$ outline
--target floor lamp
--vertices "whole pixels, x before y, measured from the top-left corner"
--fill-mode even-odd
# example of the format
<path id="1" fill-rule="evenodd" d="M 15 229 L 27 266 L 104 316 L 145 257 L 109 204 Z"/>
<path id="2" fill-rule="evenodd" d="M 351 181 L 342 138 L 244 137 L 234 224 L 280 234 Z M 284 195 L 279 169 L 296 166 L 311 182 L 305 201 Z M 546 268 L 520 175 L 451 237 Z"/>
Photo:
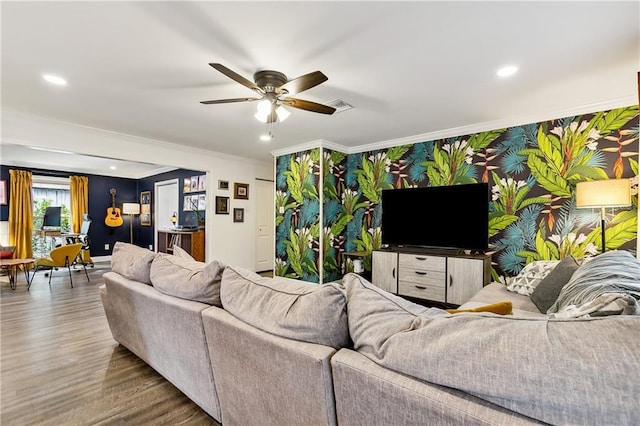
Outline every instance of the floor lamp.
<path id="1" fill-rule="evenodd" d="M 130 219 L 130 234 L 131 244 L 133 244 L 133 223 L 134 215 L 136 215 L 140 214 L 140 205 L 137 203 L 123 203 L 123 214 L 125 214 L 129 215 Z"/>
<path id="2" fill-rule="evenodd" d="M 631 205 L 630 183 L 630 179 L 612 179 L 610 180 L 599 180 L 595 181 L 581 182 L 576 185 L 576 207 L 581 208 L 600 208 L 602 251 L 604 253 L 606 249 L 605 232 L 605 207 L 627 207 Z"/>

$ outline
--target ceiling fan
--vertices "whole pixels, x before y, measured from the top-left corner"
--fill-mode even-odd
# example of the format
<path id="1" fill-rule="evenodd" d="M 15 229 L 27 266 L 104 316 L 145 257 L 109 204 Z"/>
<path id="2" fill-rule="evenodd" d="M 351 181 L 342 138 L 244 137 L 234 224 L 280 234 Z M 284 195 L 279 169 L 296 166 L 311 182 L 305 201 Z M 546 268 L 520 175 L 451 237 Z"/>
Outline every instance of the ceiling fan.
<path id="1" fill-rule="evenodd" d="M 312 88 L 328 80 L 326 76 L 320 71 L 309 73 L 291 80 L 287 79 L 286 75 L 278 71 L 268 70 L 258 71 L 253 75 L 254 83 L 219 63 L 209 63 L 209 65 L 233 80 L 256 92 L 260 97 L 249 97 L 201 101 L 202 104 L 214 104 L 258 101 L 258 112 L 255 116 L 258 120 L 267 123 L 273 123 L 277 121 L 283 121 L 290 113 L 283 106 L 295 108 L 329 115 L 334 113 L 336 109 L 329 106 L 306 100 L 295 98 L 291 96 Z"/>

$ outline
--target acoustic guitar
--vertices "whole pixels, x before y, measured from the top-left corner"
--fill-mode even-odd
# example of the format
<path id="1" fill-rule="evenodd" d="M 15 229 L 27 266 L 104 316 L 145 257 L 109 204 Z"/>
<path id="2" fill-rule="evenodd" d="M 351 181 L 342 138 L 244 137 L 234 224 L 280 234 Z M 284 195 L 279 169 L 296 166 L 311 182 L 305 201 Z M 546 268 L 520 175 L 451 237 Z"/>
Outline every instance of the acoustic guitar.
<path id="1" fill-rule="evenodd" d="M 107 209 L 107 214 L 105 220 L 105 224 L 110 227 L 118 227 L 123 224 L 123 220 L 120 209 L 115 206 L 115 200 L 116 190 L 111 187 L 110 192 L 112 200 L 112 206 Z"/>

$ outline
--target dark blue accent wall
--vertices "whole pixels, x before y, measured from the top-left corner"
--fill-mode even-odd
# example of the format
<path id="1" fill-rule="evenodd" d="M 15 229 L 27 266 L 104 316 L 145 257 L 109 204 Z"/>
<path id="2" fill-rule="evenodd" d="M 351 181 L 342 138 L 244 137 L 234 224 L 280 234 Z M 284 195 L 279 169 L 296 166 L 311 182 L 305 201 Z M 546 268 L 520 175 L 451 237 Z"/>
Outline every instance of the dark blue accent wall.
<path id="1" fill-rule="evenodd" d="M 194 213 L 188 212 L 182 212 L 183 202 L 182 179 L 186 177 L 202 175 L 203 172 L 180 169 L 142 179 L 135 179 L 86 174 L 81 174 L 88 177 L 89 192 L 88 207 L 88 213 L 93 222 L 88 233 L 91 243 L 90 252 L 92 256 L 103 256 L 111 254 L 114 244 L 118 241 L 130 242 L 130 217 L 123 215 L 123 225 L 115 228 L 107 226 L 104 221 L 109 207 L 111 207 L 111 200 L 110 189 L 114 188 L 116 192 L 116 207 L 121 209 L 124 202 L 139 202 L 140 192 L 150 190 L 154 201 L 154 183 L 161 181 L 178 178 L 180 183 L 179 188 L 179 223 L 188 223 L 193 220 Z M 7 180 L 7 198 L 9 198 L 9 169 L 15 169 L 28 170 L 37 175 L 61 177 L 68 177 L 77 173 L 0 165 L 0 180 Z M 153 227 L 141 227 L 139 221 L 139 216 L 133 216 L 133 243 L 140 246 L 146 247 L 154 242 Z M 0 220 L 8 221 L 9 205 L 1 205 L 0 210 Z M 105 249 L 105 244 L 109 244 L 109 250 Z"/>
<path id="2" fill-rule="evenodd" d="M 6 196 L 8 201 L 9 197 L 9 168 L 4 166 L 0 166 L 0 180 L 4 181 L 6 182 L 7 192 Z M 7 205 L 0 205 L 0 221 L 8 221 L 8 212 L 9 214 L 8 202 Z"/>
<path id="3" fill-rule="evenodd" d="M 184 199 L 183 186 L 183 179 L 205 174 L 202 172 L 191 170 L 179 169 L 164 173 L 141 179 L 138 182 L 138 202 L 139 200 L 140 192 L 151 191 L 152 199 L 152 226 L 139 227 L 139 235 L 136 241 L 138 246 L 147 247 L 155 242 L 153 233 L 155 221 L 157 220 L 153 207 L 155 201 L 154 186 L 155 183 L 174 179 L 178 179 L 179 196 L 178 211 L 178 224 L 197 224 L 194 212 L 187 212 L 183 211 L 183 203 Z M 162 218 L 163 220 L 169 218 Z"/>

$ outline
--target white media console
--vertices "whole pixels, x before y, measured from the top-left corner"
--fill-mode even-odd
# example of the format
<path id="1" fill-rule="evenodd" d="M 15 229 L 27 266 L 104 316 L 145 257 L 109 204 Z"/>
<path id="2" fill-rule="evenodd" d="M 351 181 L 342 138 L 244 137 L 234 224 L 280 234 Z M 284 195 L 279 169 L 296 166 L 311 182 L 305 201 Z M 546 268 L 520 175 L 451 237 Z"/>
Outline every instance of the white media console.
<path id="1" fill-rule="evenodd" d="M 458 254 L 440 253 L 427 250 L 396 248 L 398 249 L 373 251 L 372 258 L 372 280 L 373 284 L 391 293 L 403 296 L 453 305 L 461 305 L 491 281 L 491 255 Z"/>

